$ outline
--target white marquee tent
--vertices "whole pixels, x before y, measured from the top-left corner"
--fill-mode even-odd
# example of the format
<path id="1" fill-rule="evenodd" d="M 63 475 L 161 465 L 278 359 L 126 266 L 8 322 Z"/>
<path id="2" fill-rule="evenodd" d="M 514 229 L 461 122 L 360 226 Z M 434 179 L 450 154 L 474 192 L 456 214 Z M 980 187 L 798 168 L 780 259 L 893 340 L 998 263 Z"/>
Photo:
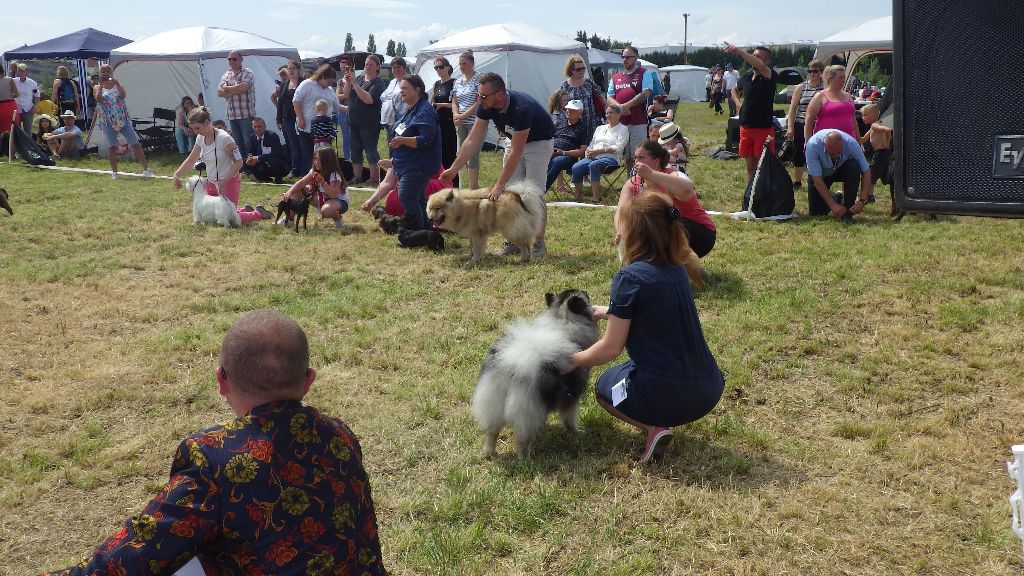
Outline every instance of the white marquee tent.
<path id="1" fill-rule="evenodd" d="M 551 93 L 556 90 L 565 79 L 564 68 L 569 55 L 575 53 L 587 60 L 587 49 L 585 45 L 564 36 L 519 23 L 505 23 L 479 27 L 454 34 L 424 48 L 417 53 L 418 72 L 429 89 L 438 78 L 433 68 L 433 59 L 442 55 L 450 61 L 458 75 L 458 55 L 469 48 L 474 51 L 475 68 L 478 73 L 495 72 L 501 75 L 509 89 L 527 93 L 545 106 Z M 493 134 L 489 141 L 494 141 Z"/>
<path id="2" fill-rule="evenodd" d="M 818 42 L 814 57 L 823 60 L 827 63 L 833 55 L 840 54 L 845 58 L 849 52 L 851 64 L 864 53 L 882 51 L 891 51 L 893 46 L 893 23 L 891 15 L 867 21 L 851 28 L 841 31 Z"/>
<path id="3" fill-rule="evenodd" d="M 221 76 L 228 70 L 227 54 L 236 49 L 243 55 L 243 65 L 253 71 L 255 79 L 256 114 L 266 119 L 268 124 L 273 127 L 277 112 L 269 98 L 278 78 L 277 70 L 289 60 L 299 60 L 297 49 L 254 34 L 215 27 L 189 27 L 162 32 L 111 51 L 110 60 L 115 75 L 126 89 L 129 110 L 134 118 L 151 118 L 155 108 L 175 109 L 179 107 L 181 98 L 189 94 L 195 100 L 200 91 L 214 119 L 226 119 L 226 100 L 216 95 Z"/>
<path id="4" fill-rule="evenodd" d="M 677 98 L 682 102 L 698 102 L 706 100 L 705 79 L 708 69 L 703 67 L 688 65 L 675 65 L 661 68 L 660 73 L 669 75 L 670 85 L 669 98 Z"/>

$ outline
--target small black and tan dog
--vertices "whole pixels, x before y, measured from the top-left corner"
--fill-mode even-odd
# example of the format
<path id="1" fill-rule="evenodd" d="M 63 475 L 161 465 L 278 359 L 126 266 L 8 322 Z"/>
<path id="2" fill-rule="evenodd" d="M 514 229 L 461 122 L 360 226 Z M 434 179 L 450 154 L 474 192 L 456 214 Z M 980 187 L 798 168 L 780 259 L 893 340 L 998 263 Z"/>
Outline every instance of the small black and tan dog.
<path id="1" fill-rule="evenodd" d="M 9 212 L 10 215 L 13 215 L 13 211 L 9 203 L 9 198 L 7 193 L 5 189 L 0 188 L 0 207 Z"/>
<path id="2" fill-rule="evenodd" d="M 302 200 L 286 199 L 279 202 L 277 206 L 278 210 L 275 218 L 275 222 L 280 220 L 281 214 L 287 214 L 287 220 L 294 220 L 296 233 L 298 232 L 299 220 L 301 218 L 304 231 L 307 229 L 307 220 L 309 208 L 313 195 L 312 190 L 306 190 L 303 195 Z"/>
<path id="3" fill-rule="evenodd" d="M 376 219 L 381 230 L 390 235 L 397 235 L 401 229 L 409 227 L 412 223 L 406 221 L 406 216 L 395 216 L 388 214 L 383 206 L 377 206 L 371 212 L 372 216 Z"/>

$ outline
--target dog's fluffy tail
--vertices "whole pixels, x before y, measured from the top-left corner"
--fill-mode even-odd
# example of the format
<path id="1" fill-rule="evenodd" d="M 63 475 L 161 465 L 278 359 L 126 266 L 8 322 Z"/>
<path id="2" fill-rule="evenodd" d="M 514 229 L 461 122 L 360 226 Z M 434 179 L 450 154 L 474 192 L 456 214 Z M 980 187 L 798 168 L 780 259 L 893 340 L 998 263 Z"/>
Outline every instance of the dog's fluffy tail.
<path id="1" fill-rule="evenodd" d="M 505 345 L 497 351 L 496 360 L 503 369 L 518 379 L 534 380 L 541 369 L 546 366 L 567 364 L 568 356 L 579 350 L 565 332 L 564 328 L 556 320 L 542 316 L 532 321 L 518 319 L 506 329 Z"/>
<path id="2" fill-rule="evenodd" d="M 539 197 L 543 195 L 543 190 L 526 180 L 519 180 L 511 183 L 505 187 L 505 191 L 515 193 L 522 196 L 530 194 L 535 195 Z"/>
<path id="3" fill-rule="evenodd" d="M 568 371 L 571 367 L 568 363 L 568 357 L 581 349 L 570 340 L 563 329 L 554 319 L 541 317 L 533 321 L 517 320 L 507 328 L 505 336 L 498 342 L 484 366 L 473 399 L 473 415 L 484 430 L 499 428 L 505 423 L 524 418 L 531 420 L 538 418 L 543 422 L 544 408 L 542 404 L 538 405 L 538 392 L 535 388 L 542 370 Z"/>

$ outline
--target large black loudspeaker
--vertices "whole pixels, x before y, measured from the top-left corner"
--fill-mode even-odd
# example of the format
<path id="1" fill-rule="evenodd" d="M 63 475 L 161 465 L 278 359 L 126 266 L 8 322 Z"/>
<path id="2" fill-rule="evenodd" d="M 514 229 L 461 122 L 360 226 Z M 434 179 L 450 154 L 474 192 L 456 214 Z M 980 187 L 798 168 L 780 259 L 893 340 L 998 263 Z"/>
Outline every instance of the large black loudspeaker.
<path id="1" fill-rule="evenodd" d="M 895 137 L 894 152 L 895 170 L 894 190 L 901 209 L 918 212 L 1024 217 L 1024 3 L 1019 0 L 893 0 Z"/>

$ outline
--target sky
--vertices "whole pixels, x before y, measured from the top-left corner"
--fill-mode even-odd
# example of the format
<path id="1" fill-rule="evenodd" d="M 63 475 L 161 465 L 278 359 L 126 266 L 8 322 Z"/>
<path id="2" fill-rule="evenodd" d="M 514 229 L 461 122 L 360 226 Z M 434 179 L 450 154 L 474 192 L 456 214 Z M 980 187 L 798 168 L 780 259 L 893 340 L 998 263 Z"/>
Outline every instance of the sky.
<path id="1" fill-rule="evenodd" d="M 379 53 L 383 53 L 389 39 L 405 43 L 410 56 L 433 40 L 477 26 L 517 21 L 575 38 L 577 30 L 645 46 L 683 43 L 684 13 L 689 13 L 687 40 L 694 46 L 720 45 L 724 40 L 743 45 L 816 41 L 867 20 L 891 14 L 892 0 L 861 0 L 840 10 L 811 10 L 824 4 L 787 0 L 768 2 L 753 0 L 698 1 L 674 0 L 641 3 L 632 11 L 625 2 L 528 0 L 483 2 L 403 0 L 251 0 L 194 5 L 186 2 L 157 3 L 122 0 L 106 0 L 83 9 L 79 1 L 58 0 L 47 2 L 47 10 L 6 11 L 0 18 L 0 51 L 34 43 L 89 27 L 136 40 L 170 29 L 191 26 L 214 26 L 251 32 L 297 48 L 332 55 L 342 51 L 346 33 L 351 32 L 357 49 L 364 49 L 370 33 L 374 34 Z"/>

